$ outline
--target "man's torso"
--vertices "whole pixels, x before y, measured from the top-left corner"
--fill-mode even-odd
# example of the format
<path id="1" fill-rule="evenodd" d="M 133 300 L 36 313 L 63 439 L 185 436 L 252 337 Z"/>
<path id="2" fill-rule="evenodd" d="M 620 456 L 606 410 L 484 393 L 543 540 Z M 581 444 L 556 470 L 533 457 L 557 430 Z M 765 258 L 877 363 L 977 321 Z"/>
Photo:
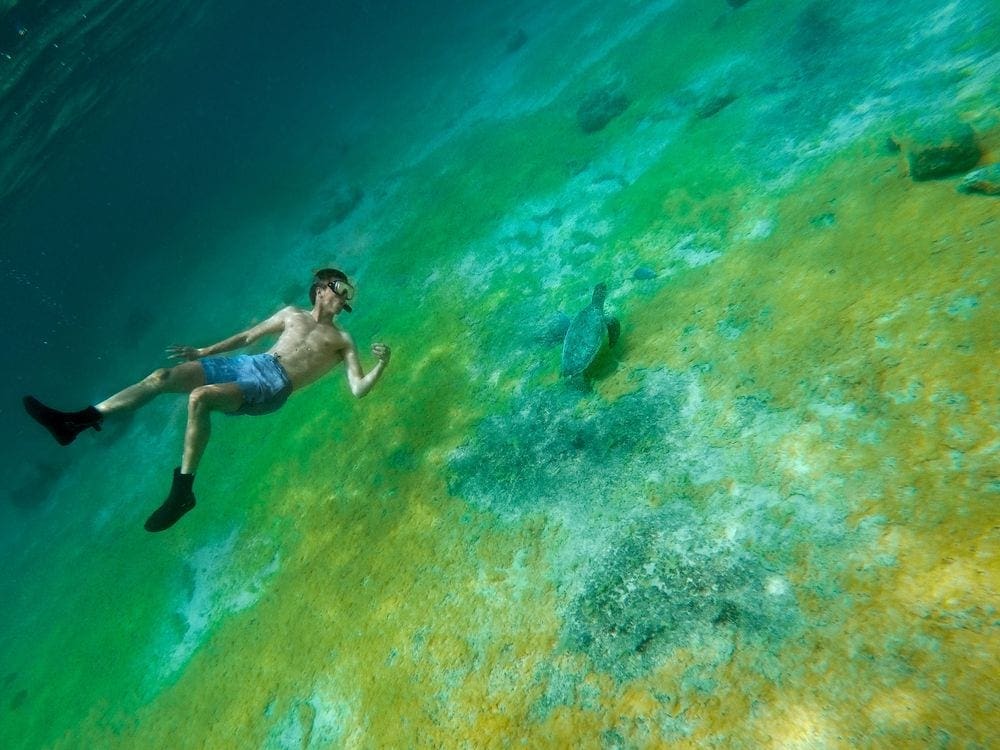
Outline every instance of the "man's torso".
<path id="1" fill-rule="evenodd" d="M 277 341 L 269 352 L 277 357 L 288 375 L 294 390 L 309 384 L 329 371 L 343 360 L 347 339 L 343 331 L 333 325 L 319 323 L 305 310 L 291 309 L 285 322 L 285 326 Z"/>

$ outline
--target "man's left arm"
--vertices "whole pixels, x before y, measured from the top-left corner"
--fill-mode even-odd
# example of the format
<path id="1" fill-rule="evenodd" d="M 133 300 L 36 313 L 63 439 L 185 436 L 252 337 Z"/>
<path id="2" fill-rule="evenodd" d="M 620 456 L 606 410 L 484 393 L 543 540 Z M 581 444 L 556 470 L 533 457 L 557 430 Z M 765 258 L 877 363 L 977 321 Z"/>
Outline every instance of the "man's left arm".
<path id="1" fill-rule="evenodd" d="M 357 398 L 362 398 L 372 389 L 381 376 L 388 364 L 391 354 L 389 347 L 381 343 L 372 344 L 371 352 L 377 359 L 375 366 L 366 374 L 362 368 L 357 348 L 352 338 L 347 334 L 347 344 L 344 355 L 345 369 L 351 392 Z"/>
<path id="2" fill-rule="evenodd" d="M 283 330 L 289 315 L 296 309 L 290 306 L 284 308 L 265 320 L 237 334 L 210 346 L 201 348 L 179 345 L 173 345 L 167 348 L 167 353 L 169 358 L 189 361 L 245 347 L 253 343 L 263 336 L 268 334 L 279 333 Z"/>

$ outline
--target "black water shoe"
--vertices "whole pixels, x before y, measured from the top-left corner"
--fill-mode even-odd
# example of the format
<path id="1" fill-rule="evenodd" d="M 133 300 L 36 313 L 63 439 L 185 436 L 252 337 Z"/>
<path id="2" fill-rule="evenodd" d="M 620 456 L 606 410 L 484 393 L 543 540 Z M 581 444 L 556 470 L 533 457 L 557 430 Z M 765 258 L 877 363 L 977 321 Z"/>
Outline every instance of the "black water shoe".
<path id="1" fill-rule="evenodd" d="M 196 501 L 193 492 L 194 474 L 182 474 L 179 467 L 174 469 L 174 476 L 170 494 L 164 502 L 147 520 L 144 526 L 147 531 L 156 532 L 166 530 L 176 523 L 183 515 L 195 507 Z"/>
<path id="2" fill-rule="evenodd" d="M 79 433 L 92 428 L 100 432 L 103 416 L 95 407 L 91 406 L 77 412 L 62 412 L 47 406 L 32 396 L 27 396 L 22 399 L 24 407 L 28 414 L 46 429 L 56 440 L 59 444 L 64 446 L 73 442 Z"/>

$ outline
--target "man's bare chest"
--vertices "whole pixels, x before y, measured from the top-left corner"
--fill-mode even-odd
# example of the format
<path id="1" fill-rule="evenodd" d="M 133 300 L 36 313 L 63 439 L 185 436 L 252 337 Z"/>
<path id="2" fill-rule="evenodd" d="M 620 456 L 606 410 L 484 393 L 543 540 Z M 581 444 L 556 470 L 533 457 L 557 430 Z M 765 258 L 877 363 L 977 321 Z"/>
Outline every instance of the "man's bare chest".
<path id="1" fill-rule="evenodd" d="M 344 338 L 340 331 L 332 327 L 318 325 L 310 319 L 306 321 L 292 320 L 280 336 L 276 348 L 282 349 L 285 354 L 297 354 L 312 357 L 334 357 L 344 346 Z"/>

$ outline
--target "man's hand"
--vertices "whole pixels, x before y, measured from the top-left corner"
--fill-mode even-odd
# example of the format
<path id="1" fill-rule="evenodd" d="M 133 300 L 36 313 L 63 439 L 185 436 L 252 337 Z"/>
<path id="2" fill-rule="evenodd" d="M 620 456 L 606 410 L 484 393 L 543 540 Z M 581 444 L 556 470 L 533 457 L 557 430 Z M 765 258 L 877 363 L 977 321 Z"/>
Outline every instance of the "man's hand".
<path id="1" fill-rule="evenodd" d="M 390 349 L 387 345 L 380 343 L 374 343 L 371 348 L 372 354 L 385 365 L 388 365 L 391 355 Z"/>
<path id="2" fill-rule="evenodd" d="M 188 361 L 192 361 L 201 357 L 201 350 L 194 347 L 178 345 L 173 345 L 168 347 L 166 351 L 168 358 Z"/>

